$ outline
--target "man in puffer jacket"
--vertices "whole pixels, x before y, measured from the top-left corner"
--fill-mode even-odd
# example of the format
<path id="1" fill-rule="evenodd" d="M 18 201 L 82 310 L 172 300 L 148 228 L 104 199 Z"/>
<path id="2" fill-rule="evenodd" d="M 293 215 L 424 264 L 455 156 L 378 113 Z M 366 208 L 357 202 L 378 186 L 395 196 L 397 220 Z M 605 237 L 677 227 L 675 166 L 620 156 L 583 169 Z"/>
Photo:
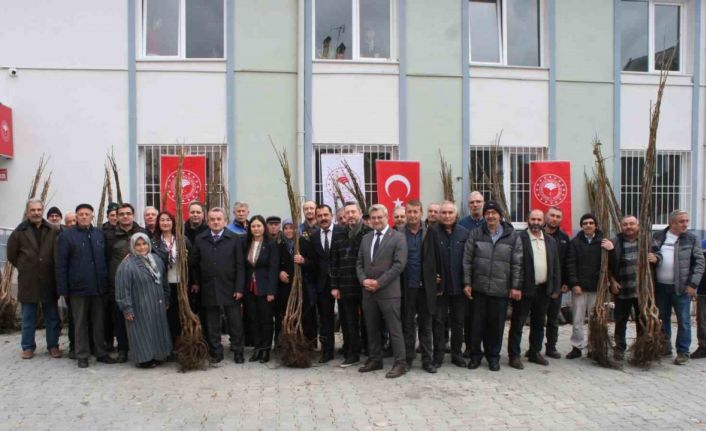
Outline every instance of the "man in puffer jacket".
<path id="1" fill-rule="evenodd" d="M 493 201 L 489 201 L 484 205 L 483 214 L 486 224 L 470 232 L 465 248 L 463 260 L 464 282 L 464 294 L 473 300 L 473 317 L 471 337 L 471 355 L 468 367 L 473 370 L 479 367 L 484 353 L 491 371 L 498 371 L 504 326 L 507 314 L 508 298 L 521 300 L 522 266 L 523 255 L 521 239 L 510 223 L 502 221 L 503 213 L 499 205 Z M 483 350 L 480 349 L 483 340 Z"/>
<path id="2" fill-rule="evenodd" d="M 596 217 L 592 214 L 584 214 L 580 219 L 581 231 L 570 241 L 567 263 L 568 282 L 572 290 L 572 318 L 573 324 L 571 340 L 572 350 L 566 355 L 566 359 L 574 359 L 582 356 L 582 349 L 587 348 L 587 339 L 584 329 L 584 321 L 595 305 L 600 273 L 602 250 L 613 251 L 613 243 L 604 237 L 602 231 L 598 229 L 598 223 Z"/>

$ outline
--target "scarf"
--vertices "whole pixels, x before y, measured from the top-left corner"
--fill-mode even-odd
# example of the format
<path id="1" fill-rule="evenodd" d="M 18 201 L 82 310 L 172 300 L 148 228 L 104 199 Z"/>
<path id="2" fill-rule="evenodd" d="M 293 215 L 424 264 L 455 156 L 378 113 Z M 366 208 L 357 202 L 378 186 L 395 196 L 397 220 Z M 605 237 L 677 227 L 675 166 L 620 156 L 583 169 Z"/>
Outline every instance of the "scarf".
<path id="1" fill-rule="evenodd" d="M 132 255 L 136 257 L 141 264 L 146 268 L 152 277 L 154 282 L 158 284 L 162 283 L 162 277 L 156 262 L 152 253 L 152 245 L 147 235 L 143 233 L 139 232 L 130 237 L 130 250 Z M 144 240 L 148 246 L 148 253 L 144 256 L 136 253 L 135 246 L 136 242 L 141 239 Z"/>

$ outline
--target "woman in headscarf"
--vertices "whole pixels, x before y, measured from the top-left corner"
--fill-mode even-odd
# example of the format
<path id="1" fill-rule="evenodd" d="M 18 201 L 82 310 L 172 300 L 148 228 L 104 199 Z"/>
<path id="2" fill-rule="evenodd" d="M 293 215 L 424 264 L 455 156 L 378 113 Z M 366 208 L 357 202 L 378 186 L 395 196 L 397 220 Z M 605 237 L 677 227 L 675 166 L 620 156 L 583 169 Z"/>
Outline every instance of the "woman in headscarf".
<path id="1" fill-rule="evenodd" d="M 254 351 L 249 362 L 259 361 L 263 363 L 269 362 L 273 336 L 274 301 L 278 286 L 279 254 L 278 244 L 265 233 L 265 219 L 259 214 L 250 219 L 245 250 L 246 258 L 246 289 L 245 300 L 248 318 L 253 336 Z"/>
<path id="2" fill-rule="evenodd" d="M 116 303 L 125 317 L 130 349 L 130 359 L 142 368 L 151 368 L 169 356 L 172 350 L 172 345 L 166 311 L 169 306 L 170 291 L 164 265 L 158 257 L 151 253 L 151 241 L 145 233 L 136 233 L 130 239 L 130 254 L 121 262 L 116 275 Z"/>

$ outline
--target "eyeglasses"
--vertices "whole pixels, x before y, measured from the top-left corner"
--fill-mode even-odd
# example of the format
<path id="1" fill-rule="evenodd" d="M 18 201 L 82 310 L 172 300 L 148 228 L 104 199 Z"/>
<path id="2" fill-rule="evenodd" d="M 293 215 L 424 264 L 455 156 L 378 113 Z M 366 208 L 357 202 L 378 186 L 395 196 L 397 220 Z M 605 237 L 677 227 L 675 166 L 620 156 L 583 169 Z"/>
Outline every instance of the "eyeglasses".
<path id="1" fill-rule="evenodd" d="M 584 225 L 595 225 L 595 222 L 593 221 L 585 221 L 581 224 Z"/>
<path id="2" fill-rule="evenodd" d="M 132 212 L 122 212 L 117 214 L 119 216 L 131 216 L 132 214 Z"/>

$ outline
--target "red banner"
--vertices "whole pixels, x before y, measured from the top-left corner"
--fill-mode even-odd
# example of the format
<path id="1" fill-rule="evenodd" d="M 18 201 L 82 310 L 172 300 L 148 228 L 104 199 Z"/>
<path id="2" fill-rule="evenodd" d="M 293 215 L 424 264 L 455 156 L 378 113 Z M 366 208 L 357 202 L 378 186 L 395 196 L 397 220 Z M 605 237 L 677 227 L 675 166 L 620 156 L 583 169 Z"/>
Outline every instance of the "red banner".
<path id="1" fill-rule="evenodd" d="M 14 156 L 13 139 L 13 133 L 12 110 L 7 106 L 0 104 L 0 157 L 12 158 Z"/>
<path id="2" fill-rule="evenodd" d="M 163 210 L 168 211 L 176 216 L 176 207 L 180 206 L 185 221 L 188 217 L 188 204 L 195 200 L 204 202 L 206 194 L 206 156 L 185 156 L 183 165 L 181 186 L 182 188 L 182 201 L 179 206 L 176 201 L 175 188 L 179 156 L 162 155 L 160 161 L 161 170 L 160 181 L 160 189 L 163 197 L 166 192 L 166 206 Z"/>
<path id="3" fill-rule="evenodd" d="M 403 206 L 410 200 L 415 199 L 419 199 L 420 193 L 420 162 L 416 161 L 384 161 L 378 160 L 376 163 L 378 203 L 386 206 L 389 213 L 389 222 L 391 226 L 394 226 L 392 215 L 395 207 L 399 206 Z"/>
<path id="4" fill-rule="evenodd" d="M 569 236 L 573 235 L 572 225 L 571 198 L 571 185 L 570 162 L 566 161 L 538 161 L 534 162 L 530 162 L 530 175 L 531 209 L 540 209 L 546 212 L 549 207 L 556 207 L 561 209 L 563 214 L 561 227 Z"/>

